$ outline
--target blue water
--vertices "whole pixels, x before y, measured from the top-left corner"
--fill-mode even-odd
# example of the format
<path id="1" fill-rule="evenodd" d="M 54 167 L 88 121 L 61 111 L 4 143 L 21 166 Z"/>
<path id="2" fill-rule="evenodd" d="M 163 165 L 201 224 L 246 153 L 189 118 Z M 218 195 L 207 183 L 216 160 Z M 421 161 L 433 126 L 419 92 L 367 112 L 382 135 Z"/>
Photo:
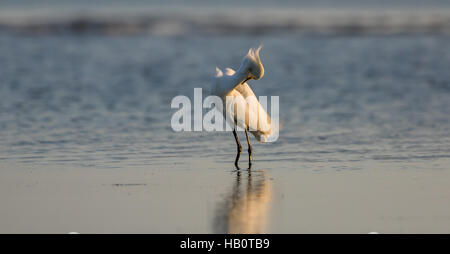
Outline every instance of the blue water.
<path id="1" fill-rule="evenodd" d="M 78 1 L 69 0 L 61 1 L 50 0 L 38 1 L 24 0 L 20 1 L 1 1 L 0 6 L 0 32 L 34 34 L 66 34 L 143 35 L 161 35 L 192 36 L 196 34 L 209 35 L 258 35 L 304 33 L 341 35 L 382 34 L 394 35 L 393 34 L 450 35 L 450 2 L 442 0 L 422 1 L 408 1 L 404 0 L 390 1 L 358 1 L 354 0 L 332 1 L 328 0 L 316 1 L 309 0 L 297 1 L 288 0 L 278 1 L 217 1 L 196 0 L 187 2 L 183 1 L 151 1 L 133 0 L 124 2 L 116 0 Z"/>
<path id="2" fill-rule="evenodd" d="M 383 233 L 448 233 L 449 223 L 448 188 L 450 153 L 450 13 L 448 1 L 329 1 L 238 1 L 211 3 L 205 0 L 196 0 L 187 4 L 181 1 L 87 1 L 0 1 L 0 201 L 0 233 L 64 233 L 74 231 L 85 233 L 212 233 L 365 233 L 375 231 Z M 236 145 L 231 132 L 174 132 L 170 125 L 172 115 L 171 100 L 178 95 L 193 97 L 194 88 L 209 88 L 217 66 L 237 68 L 248 48 L 264 44 L 261 55 L 266 74 L 261 80 L 248 82 L 258 96 L 279 96 L 281 128 L 279 139 L 275 143 L 259 144 L 253 137 L 253 170 L 235 170 Z M 244 133 L 239 133 L 243 149 L 240 164 L 243 169 L 247 166 L 247 149 Z"/>
<path id="3" fill-rule="evenodd" d="M 178 6 L 194 5 L 197 6 L 237 6 L 302 6 L 300 7 L 309 6 L 344 7 L 358 6 L 367 7 L 390 7 L 394 6 L 407 7 L 449 7 L 448 1 L 444 0 L 430 0 L 425 2 L 418 0 L 392 0 L 394 1 L 383 0 L 374 2 L 369 0 L 341 0 L 337 1 L 329 0 L 258 0 L 260 1 L 251 0 L 241 1 L 233 0 L 225 2 L 216 1 L 198 0 L 185 1 L 179 0 L 171 0 L 167 1 L 161 0 L 130 0 L 125 3 L 119 0 L 96 0 L 92 1 L 86 0 L 80 0 L 76 1 L 72 0 L 42 0 L 38 2 L 31 0 L 22 0 L 18 1 L 12 0 L 3 0 L 2 5 L 10 7 L 30 8 L 60 6 L 70 6 L 78 8 L 89 7 L 94 8 L 98 7 L 102 8 L 106 6 L 128 6 L 132 5 L 139 6 L 153 6 L 157 5 Z"/>
<path id="4" fill-rule="evenodd" d="M 353 36 L 291 35 L 273 36 L 174 36 L 138 35 L 134 36 L 72 35 L 26 35 L 2 33 L 0 39 L 0 165 L 7 167 L 18 165 L 34 167 L 58 166 L 110 168 L 126 168 L 131 166 L 192 168 L 195 164 L 232 166 L 235 150 L 234 140 L 231 133 L 174 133 L 170 126 L 171 115 L 175 112 L 169 105 L 175 95 L 192 96 L 194 87 L 208 87 L 215 72 L 215 66 L 237 68 L 249 47 L 264 43 L 261 57 L 267 72 L 262 80 L 249 82 L 257 95 L 280 95 L 281 121 L 283 127 L 278 141 L 271 144 L 258 144 L 254 141 L 254 161 L 259 167 L 297 169 L 299 164 L 320 169 L 332 163 L 338 169 L 362 169 L 362 163 L 384 162 L 402 166 L 419 161 L 434 164 L 439 168 L 449 168 L 438 160 L 450 158 L 450 64 L 449 37 L 441 35 Z"/>

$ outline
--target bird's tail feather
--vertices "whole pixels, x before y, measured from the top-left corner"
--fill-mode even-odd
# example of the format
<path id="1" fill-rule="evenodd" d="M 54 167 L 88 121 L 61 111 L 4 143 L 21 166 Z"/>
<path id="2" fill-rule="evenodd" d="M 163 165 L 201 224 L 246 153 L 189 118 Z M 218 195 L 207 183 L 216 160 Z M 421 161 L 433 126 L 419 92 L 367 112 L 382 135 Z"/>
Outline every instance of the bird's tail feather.
<path id="1" fill-rule="evenodd" d="M 260 131 L 258 130 L 254 131 L 250 131 L 260 143 L 265 143 L 272 139 L 275 135 L 279 135 L 279 130 L 281 129 L 281 125 L 279 124 L 280 125 L 275 128 L 274 124 L 273 126 L 272 124 L 270 130 L 266 131 Z M 270 141 L 273 142 L 274 140 Z"/>

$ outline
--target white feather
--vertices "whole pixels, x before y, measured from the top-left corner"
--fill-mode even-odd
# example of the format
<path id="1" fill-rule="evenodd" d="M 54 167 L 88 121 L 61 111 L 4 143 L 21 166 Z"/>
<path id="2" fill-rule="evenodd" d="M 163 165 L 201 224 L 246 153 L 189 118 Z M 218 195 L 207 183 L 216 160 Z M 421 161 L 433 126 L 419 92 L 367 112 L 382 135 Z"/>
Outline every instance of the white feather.
<path id="1" fill-rule="evenodd" d="M 221 97 L 222 101 L 224 102 L 224 106 L 222 110 L 222 114 L 231 126 L 238 126 L 245 129 L 249 129 L 252 134 L 261 142 L 265 142 L 273 132 L 271 124 L 271 120 L 265 110 L 257 99 L 254 93 L 246 81 L 250 79 L 260 79 L 264 74 L 264 70 L 259 55 L 261 46 L 256 49 L 251 48 L 248 53 L 244 58 L 240 67 L 236 72 L 230 68 L 225 68 L 225 76 L 220 69 L 216 67 L 216 74 L 210 94 Z M 236 100 L 230 101 L 226 99 L 229 95 Z"/>
<path id="2" fill-rule="evenodd" d="M 240 112 L 246 112 L 245 119 L 242 118 L 242 114 L 237 114 L 231 110 L 228 109 L 226 113 L 229 119 L 234 119 L 234 124 L 246 129 L 249 128 L 250 132 L 254 135 L 257 140 L 261 142 L 265 142 L 268 137 L 272 134 L 271 120 L 269 116 L 266 112 L 263 106 L 258 101 L 256 96 L 250 86 L 245 82 L 235 87 L 227 96 L 234 96 L 232 97 L 242 96 L 245 100 L 236 100 L 235 107 L 235 111 Z M 225 68 L 225 75 L 230 76 L 234 75 L 236 72 L 230 68 Z M 253 97 L 251 100 L 247 97 Z M 229 109 L 231 108 L 228 105 L 227 107 Z M 253 103 L 255 104 L 248 104 Z"/>

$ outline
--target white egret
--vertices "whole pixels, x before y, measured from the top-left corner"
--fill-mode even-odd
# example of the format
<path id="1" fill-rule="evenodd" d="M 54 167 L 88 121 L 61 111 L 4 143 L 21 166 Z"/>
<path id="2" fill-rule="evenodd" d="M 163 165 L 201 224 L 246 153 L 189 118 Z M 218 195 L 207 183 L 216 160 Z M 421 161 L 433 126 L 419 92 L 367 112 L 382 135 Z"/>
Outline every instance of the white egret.
<path id="1" fill-rule="evenodd" d="M 216 74 L 211 91 L 212 94 L 220 97 L 224 103 L 221 111 L 227 121 L 233 128 L 233 134 L 235 138 L 237 146 L 237 155 L 235 161 L 236 168 L 239 168 L 238 163 L 242 149 L 236 130 L 237 126 L 244 128 L 248 145 L 249 165 L 251 168 L 252 160 L 252 148 L 249 137 L 248 132 L 252 133 L 258 141 L 265 142 L 272 133 L 271 120 L 246 81 L 251 79 L 258 80 L 262 78 L 264 74 L 264 68 L 261 62 L 259 54 L 261 46 L 256 49 L 251 48 L 243 59 L 241 65 L 237 71 L 230 68 L 225 68 L 225 74 L 216 66 Z"/>

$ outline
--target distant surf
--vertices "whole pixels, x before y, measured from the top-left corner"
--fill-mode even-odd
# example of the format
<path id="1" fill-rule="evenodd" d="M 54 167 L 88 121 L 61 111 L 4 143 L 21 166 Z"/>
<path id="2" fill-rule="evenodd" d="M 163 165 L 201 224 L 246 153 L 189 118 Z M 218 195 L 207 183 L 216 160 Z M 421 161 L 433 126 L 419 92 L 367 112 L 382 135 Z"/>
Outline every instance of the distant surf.
<path id="1" fill-rule="evenodd" d="M 257 9 L 248 7 L 236 9 L 226 8 L 187 8 L 157 8 L 99 9 L 71 11 L 67 10 L 52 11 L 51 9 L 41 10 L 6 10 L 0 11 L 0 32 L 39 34 L 59 33 L 80 34 L 111 34 L 120 35 L 145 34 L 168 35 L 201 34 L 226 35 L 239 34 L 260 35 L 283 33 L 308 33 L 356 35 L 361 34 L 450 34 L 450 9 L 378 9 L 308 8 L 261 8 Z"/>

